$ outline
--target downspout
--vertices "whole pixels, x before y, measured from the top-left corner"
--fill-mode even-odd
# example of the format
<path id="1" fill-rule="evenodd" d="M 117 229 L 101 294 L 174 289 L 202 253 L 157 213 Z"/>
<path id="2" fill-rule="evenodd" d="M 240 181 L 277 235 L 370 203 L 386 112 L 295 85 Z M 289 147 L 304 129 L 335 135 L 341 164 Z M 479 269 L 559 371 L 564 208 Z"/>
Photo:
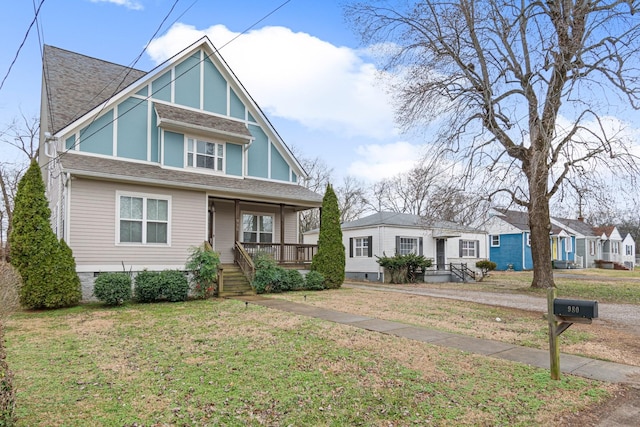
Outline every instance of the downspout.
<path id="1" fill-rule="evenodd" d="M 524 271 L 526 268 L 526 240 L 527 242 L 526 236 L 526 232 L 523 232 L 522 237 L 522 270 Z"/>
<path id="2" fill-rule="evenodd" d="M 64 222 L 63 237 L 68 246 L 72 245 L 69 240 L 70 230 L 69 232 L 70 222 L 70 217 L 71 185 L 71 175 L 70 171 L 65 173 L 66 178 L 62 186 L 67 189 L 62 191 L 66 192 L 65 203 L 65 209 Z"/>
<path id="3" fill-rule="evenodd" d="M 377 253 L 380 254 L 380 250 L 382 245 L 383 239 L 382 227 L 378 225 L 378 235 L 379 233 L 378 242 L 378 249 Z M 380 281 L 384 282 L 384 272 L 381 267 L 378 263 L 378 276 L 377 278 L 380 283 Z"/>

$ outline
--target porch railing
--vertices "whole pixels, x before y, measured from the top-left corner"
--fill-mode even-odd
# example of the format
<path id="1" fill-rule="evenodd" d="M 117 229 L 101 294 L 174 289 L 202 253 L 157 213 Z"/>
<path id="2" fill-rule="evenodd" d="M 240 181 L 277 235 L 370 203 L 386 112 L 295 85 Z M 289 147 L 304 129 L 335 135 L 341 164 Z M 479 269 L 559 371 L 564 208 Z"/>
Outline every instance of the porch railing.
<path id="1" fill-rule="evenodd" d="M 279 264 L 306 264 L 310 263 L 317 252 L 319 246 L 310 244 L 282 243 L 265 243 L 243 242 L 236 242 L 236 246 L 242 247 L 247 254 L 252 258 L 259 253 L 269 253 Z"/>
<path id="2" fill-rule="evenodd" d="M 241 270 L 246 278 L 251 282 L 255 275 L 255 266 L 251 257 L 247 252 L 241 243 L 236 241 L 234 248 L 234 260 Z"/>

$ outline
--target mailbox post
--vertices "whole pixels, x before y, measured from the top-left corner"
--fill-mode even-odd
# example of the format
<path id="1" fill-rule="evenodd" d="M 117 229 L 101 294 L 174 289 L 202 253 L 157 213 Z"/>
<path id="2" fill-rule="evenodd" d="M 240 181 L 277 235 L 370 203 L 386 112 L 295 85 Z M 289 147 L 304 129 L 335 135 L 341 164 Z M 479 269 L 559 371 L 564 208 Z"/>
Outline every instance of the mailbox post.
<path id="1" fill-rule="evenodd" d="M 598 318 L 598 305 L 597 301 L 593 301 L 562 299 L 556 299 L 556 287 L 550 287 L 548 290 L 548 314 L 547 314 L 549 325 L 550 370 L 552 379 L 560 380 L 560 354 L 558 344 L 558 336 L 575 323 L 591 324 L 593 318 Z"/>

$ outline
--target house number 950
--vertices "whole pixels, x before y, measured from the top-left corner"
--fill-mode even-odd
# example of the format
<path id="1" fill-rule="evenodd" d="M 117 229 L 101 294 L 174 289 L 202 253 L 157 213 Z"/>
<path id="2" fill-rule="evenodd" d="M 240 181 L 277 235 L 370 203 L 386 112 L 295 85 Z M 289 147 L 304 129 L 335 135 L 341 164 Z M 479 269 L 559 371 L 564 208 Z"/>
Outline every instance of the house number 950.
<path id="1" fill-rule="evenodd" d="M 580 307 L 578 306 L 567 306 L 567 309 L 569 313 L 571 313 L 578 314 L 580 311 Z"/>

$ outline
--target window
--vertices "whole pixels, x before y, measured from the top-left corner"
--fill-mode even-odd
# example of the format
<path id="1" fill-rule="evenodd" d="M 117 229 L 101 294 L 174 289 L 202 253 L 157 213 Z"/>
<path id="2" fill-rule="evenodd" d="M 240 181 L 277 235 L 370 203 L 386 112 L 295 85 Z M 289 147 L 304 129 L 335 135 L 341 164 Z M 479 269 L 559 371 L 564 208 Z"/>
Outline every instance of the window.
<path id="1" fill-rule="evenodd" d="M 369 239 L 365 237 L 361 237 L 357 238 L 354 238 L 354 247 L 355 257 L 368 257 L 369 251 Z"/>
<path id="2" fill-rule="evenodd" d="M 625 255 L 633 255 L 633 246 L 631 245 L 625 245 Z"/>
<path id="3" fill-rule="evenodd" d="M 572 238 L 570 237 L 566 239 L 565 248 L 566 246 L 566 252 L 571 252 L 573 251 L 572 244 Z"/>
<path id="4" fill-rule="evenodd" d="M 243 242 L 252 243 L 273 243 L 273 217 L 269 215 L 265 215 L 243 214 L 242 219 Z"/>
<path id="5" fill-rule="evenodd" d="M 531 233 L 526 233 L 526 244 L 529 248 L 531 245 Z"/>
<path id="6" fill-rule="evenodd" d="M 397 251 L 399 255 L 418 254 L 418 238 L 412 237 L 414 238 L 408 237 L 398 237 L 398 246 Z"/>
<path id="7" fill-rule="evenodd" d="M 187 164 L 189 167 L 204 168 L 216 171 L 224 171 L 224 144 L 204 141 L 188 138 L 187 141 Z"/>
<path id="8" fill-rule="evenodd" d="M 461 240 L 460 243 L 460 250 L 461 248 L 460 255 L 462 257 L 469 257 L 476 258 L 477 256 L 476 241 L 466 240 Z"/>
<path id="9" fill-rule="evenodd" d="M 120 195 L 118 200 L 119 204 L 118 213 L 119 213 L 118 224 L 118 243 L 163 244 L 168 244 L 169 228 L 169 199 L 144 196 L 140 196 Z"/>
<path id="10" fill-rule="evenodd" d="M 491 247 L 499 247 L 500 245 L 500 235 L 492 235 L 490 236 L 491 242 Z"/>
<path id="11" fill-rule="evenodd" d="M 596 243 L 593 241 L 589 241 L 589 245 L 590 255 L 595 255 L 596 247 Z"/>

